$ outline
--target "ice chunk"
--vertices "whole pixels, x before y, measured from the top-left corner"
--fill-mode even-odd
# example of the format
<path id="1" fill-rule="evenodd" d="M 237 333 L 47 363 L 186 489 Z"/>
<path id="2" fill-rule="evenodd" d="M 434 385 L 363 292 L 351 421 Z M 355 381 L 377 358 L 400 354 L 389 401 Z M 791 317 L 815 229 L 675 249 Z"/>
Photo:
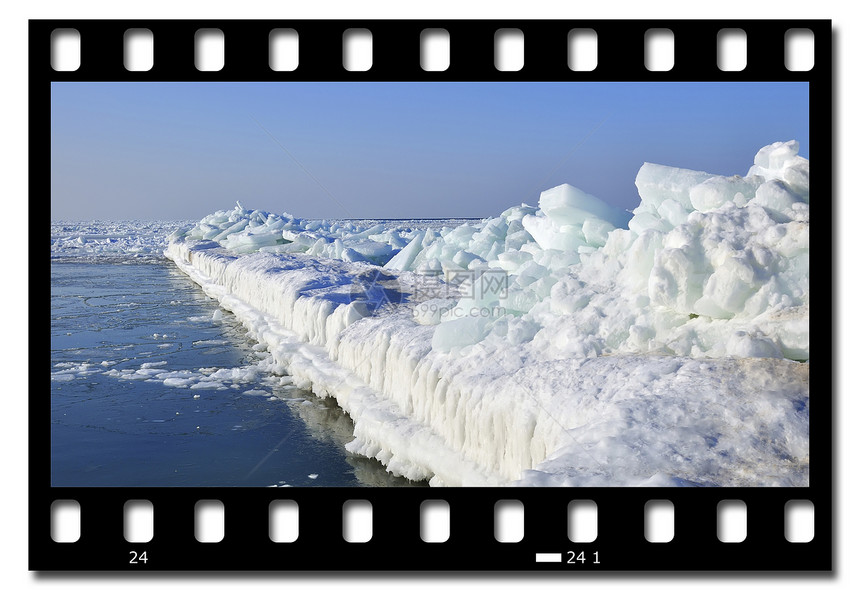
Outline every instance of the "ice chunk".
<path id="1" fill-rule="evenodd" d="M 695 312 L 715 318 L 729 318 L 736 314 L 743 312 L 746 301 L 754 292 L 758 286 L 755 276 L 755 271 L 747 261 L 740 257 L 729 257 L 709 277 L 704 287 L 702 300 L 694 305 Z"/>
<path id="2" fill-rule="evenodd" d="M 408 245 L 390 259 L 384 266 L 384 268 L 394 270 L 406 270 L 411 268 L 414 261 L 422 249 L 422 242 L 426 235 L 424 231 L 421 231 L 412 239 Z"/>
<path id="3" fill-rule="evenodd" d="M 448 352 L 454 349 L 474 344 L 481 341 L 489 332 L 491 319 L 486 317 L 464 317 L 440 323 L 435 329 L 432 340 L 432 348 L 439 352 Z"/>
<path id="4" fill-rule="evenodd" d="M 653 213 L 644 210 L 640 207 L 635 211 L 634 215 L 628 223 L 629 229 L 638 234 L 643 234 L 649 230 L 653 230 L 659 232 L 665 232 L 669 230 L 671 226 L 663 219 Z"/>
<path id="5" fill-rule="evenodd" d="M 258 389 L 250 389 L 252 390 L 247 390 L 243 392 L 242 391 L 243 395 L 252 396 L 263 397 L 267 397 L 271 394 L 267 391 Z"/>
<path id="6" fill-rule="evenodd" d="M 786 222 L 793 218 L 793 204 L 803 202 L 801 198 L 790 189 L 783 181 L 777 180 L 769 180 L 758 187 L 752 202 L 759 205 L 769 212 L 772 218 L 780 222 Z"/>
<path id="7" fill-rule="evenodd" d="M 781 169 L 785 164 L 790 163 L 799 152 L 799 142 L 792 140 L 787 142 L 777 142 L 761 148 L 754 157 L 754 164 L 762 168 L 771 169 Z"/>
<path id="8" fill-rule="evenodd" d="M 690 201 L 694 209 L 704 212 L 711 211 L 719 208 L 726 203 L 731 202 L 740 206 L 744 205 L 756 195 L 756 185 L 739 176 L 729 177 L 722 177 L 716 176 L 694 186 L 690 190 Z"/>
<path id="9" fill-rule="evenodd" d="M 173 387 L 185 388 L 194 383 L 197 380 L 193 378 L 170 377 L 163 380 L 163 384 L 166 386 Z"/>
<path id="10" fill-rule="evenodd" d="M 807 204 L 809 201 L 809 162 L 802 158 L 797 158 L 797 161 L 783 170 L 783 179 L 788 184 L 789 188 L 802 198 Z"/>
<path id="11" fill-rule="evenodd" d="M 609 205 L 593 196 L 568 184 L 564 184 L 542 192 L 539 199 L 540 207 L 538 212 L 524 215 L 521 220 L 522 226 L 534 239 L 540 247 L 546 250 L 552 249 L 578 253 L 584 246 L 600 246 L 605 244 L 609 232 L 616 227 L 626 224 L 630 215 Z"/>
<path id="12" fill-rule="evenodd" d="M 679 201 L 668 199 L 661 203 L 657 209 L 657 213 L 661 219 L 666 221 L 673 226 L 678 226 L 683 224 L 687 221 L 688 213 L 689 213 Z"/>
<path id="13" fill-rule="evenodd" d="M 683 206 L 685 210 L 691 211 L 693 207 L 690 198 L 690 191 L 693 187 L 702 183 L 715 175 L 704 172 L 682 169 L 646 162 L 640 169 L 635 179 L 635 183 L 643 204 L 652 207 L 655 211 L 665 200 L 674 200 Z"/>
<path id="14" fill-rule="evenodd" d="M 568 184 L 563 184 L 542 192 L 539 199 L 539 207 L 547 216 L 561 226 L 566 225 L 580 225 L 588 218 L 597 218 L 608 222 L 617 227 L 624 225 L 629 217 L 625 212 L 609 205 L 596 197 Z"/>
<path id="15" fill-rule="evenodd" d="M 745 331 L 736 331 L 730 337 L 726 347 L 727 354 L 740 357 L 777 358 L 782 358 L 782 354 L 779 347 L 771 340 L 760 335 L 750 334 Z"/>
<path id="16" fill-rule="evenodd" d="M 167 361 L 158 361 L 156 362 L 148 362 L 141 364 L 141 369 L 147 369 L 164 366 L 168 365 Z"/>
<path id="17" fill-rule="evenodd" d="M 605 220 L 597 218 L 589 218 L 584 221 L 582 227 L 582 233 L 588 245 L 595 246 L 604 246 L 607 240 L 609 232 L 617 228 L 613 224 Z"/>
<path id="18" fill-rule="evenodd" d="M 561 226 L 548 217 L 536 216 L 528 216 L 523 219 L 524 228 L 530 233 L 541 248 L 546 249 L 554 249 L 575 252 L 581 246 L 586 245 L 585 239 L 582 233 L 581 227 L 569 225 Z"/>
<path id="19" fill-rule="evenodd" d="M 789 188 L 805 202 L 809 203 L 809 161 L 798 155 L 800 145 L 794 140 L 788 142 L 776 142 L 759 150 L 755 157 L 755 162 L 748 172 L 747 177 L 752 180 L 766 181 L 771 180 L 783 180 Z"/>

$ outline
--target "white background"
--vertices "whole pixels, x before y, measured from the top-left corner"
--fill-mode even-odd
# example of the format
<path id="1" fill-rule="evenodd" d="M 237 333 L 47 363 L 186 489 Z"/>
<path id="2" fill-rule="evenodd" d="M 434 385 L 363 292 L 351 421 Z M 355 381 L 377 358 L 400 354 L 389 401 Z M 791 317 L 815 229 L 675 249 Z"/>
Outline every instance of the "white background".
<path id="1" fill-rule="evenodd" d="M 847 587 L 860 583 L 858 514 L 857 439 L 854 424 L 859 417 L 857 379 L 848 376 L 859 353 L 853 337 L 858 325 L 853 296 L 858 289 L 849 238 L 855 231 L 860 194 L 848 177 L 859 155 L 853 134 L 857 132 L 857 66 L 860 25 L 848 2 L 827 0 L 800 2 L 751 2 L 747 0 L 723 0 L 717 3 L 681 1 L 570 2 L 526 1 L 467 2 L 463 0 L 436 0 L 432 2 L 364 1 L 287 2 L 267 3 L 250 0 L 188 2 L 155 0 L 124 2 L 66 0 L 38 2 L 8 2 L 0 9 L 2 81 L 0 192 L 3 214 L 2 244 L 4 275 L 0 313 L 0 340 L 2 348 L 0 479 L 3 494 L 0 504 L 0 576 L 4 588 L 43 587 L 111 588 L 121 584 L 140 588 L 319 587 L 399 588 L 405 585 L 417 587 L 484 588 L 532 586 L 576 588 L 636 586 L 649 588 L 688 587 L 778 588 Z M 838 329 L 834 343 L 837 395 L 834 425 L 837 433 L 835 512 L 837 531 L 834 575 L 616 575 L 581 578 L 560 577 L 533 579 L 524 575 L 303 575 L 150 575 L 137 578 L 114 575 L 39 575 L 27 571 L 27 345 L 30 337 L 44 341 L 44 357 L 49 346 L 48 336 L 27 334 L 27 85 L 27 18 L 340 18 L 534 19 L 539 18 L 748 18 L 776 18 L 834 18 L 835 95 L 834 114 L 836 195 L 837 300 L 834 312 Z M 48 223 L 48 195 L 33 198 L 45 204 L 33 208 Z M 376 563 L 382 568 L 396 563 L 397 555 L 379 555 Z M 812 162 L 817 174 L 826 173 L 827 162 Z M 815 310 L 823 310 L 827 302 L 816 299 Z M 828 359 L 821 359 L 821 372 L 827 371 Z"/>

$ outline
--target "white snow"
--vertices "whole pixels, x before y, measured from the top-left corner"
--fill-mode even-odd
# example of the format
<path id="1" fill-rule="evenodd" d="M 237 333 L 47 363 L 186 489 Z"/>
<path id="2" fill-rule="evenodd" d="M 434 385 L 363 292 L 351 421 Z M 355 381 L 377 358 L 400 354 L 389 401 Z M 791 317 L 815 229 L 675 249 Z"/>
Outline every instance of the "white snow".
<path id="1" fill-rule="evenodd" d="M 302 220 L 243 208 L 217 212 L 174 234 L 164 254 L 245 324 L 297 386 L 334 398 L 356 423 L 351 451 L 381 460 L 393 473 L 439 485 L 808 485 L 808 362 L 809 354 L 809 162 L 799 156 L 796 141 L 763 147 L 746 176 L 725 177 L 645 163 L 635 181 L 642 201 L 631 216 L 567 184 L 542 192 L 537 207 L 522 205 L 505 210 L 499 217 L 456 224 L 335 221 Z"/>

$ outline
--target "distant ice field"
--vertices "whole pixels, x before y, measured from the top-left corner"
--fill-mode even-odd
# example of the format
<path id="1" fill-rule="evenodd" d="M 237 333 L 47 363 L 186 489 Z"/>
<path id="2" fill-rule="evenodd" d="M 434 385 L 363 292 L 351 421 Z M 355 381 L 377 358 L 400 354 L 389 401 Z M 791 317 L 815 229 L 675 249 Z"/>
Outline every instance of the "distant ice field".
<path id="1" fill-rule="evenodd" d="M 170 221 L 51 221 L 51 262 L 157 263 L 164 262 L 163 251 L 170 233 L 183 226 L 189 226 L 194 222 Z"/>
<path id="2" fill-rule="evenodd" d="M 51 221 L 51 257 L 53 262 L 136 263 L 162 263 L 166 261 L 163 254 L 171 234 L 182 227 L 190 228 L 196 224 L 197 220 L 175 221 L 144 221 L 128 220 L 106 221 L 95 220 L 87 221 L 59 221 Z M 455 226 L 476 220 L 455 218 L 451 219 L 430 219 L 390 220 L 376 219 L 319 221 L 323 223 L 348 224 L 352 227 L 366 229 L 382 225 L 395 231 L 410 231 L 414 229 L 440 229 L 446 226 Z"/>

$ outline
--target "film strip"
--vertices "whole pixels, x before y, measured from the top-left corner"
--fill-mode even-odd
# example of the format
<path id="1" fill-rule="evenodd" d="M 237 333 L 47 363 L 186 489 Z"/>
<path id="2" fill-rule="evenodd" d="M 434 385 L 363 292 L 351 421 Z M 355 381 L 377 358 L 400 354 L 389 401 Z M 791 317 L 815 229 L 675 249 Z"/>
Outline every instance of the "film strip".
<path id="1" fill-rule="evenodd" d="M 829 366 L 814 375 L 814 408 L 808 414 L 808 486 L 778 486 L 496 487 L 230 487 L 211 484 L 137 487 L 121 483 L 58 485 L 52 477 L 55 396 L 47 394 L 39 338 L 30 338 L 30 570 L 91 570 L 502 571 L 590 572 L 595 571 L 828 571 L 832 563 L 832 379 Z M 832 215 L 832 187 L 828 170 L 832 159 L 830 21 L 276 21 L 39 21 L 30 21 L 30 293 L 51 293 L 42 287 L 47 268 L 39 217 L 32 214 L 52 191 L 52 91 L 61 84 L 197 82 L 263 83 L 378 82 L 415 83 L 488 82 L 515 85 L 526 82 L 593 83 L 802 83 L 808 86 L 809 140 L 818 169 L 811 182 L 820 212 L 812 250 L 815 289 L 822 291 L 809 334 L 823 358 L 831 359 L 832 245 L 822 237 Z M 148 29 L 154 39 L 151 68 L 133 72 L 124 66 L 124 36 L 128 30 Z M 451 58 L 444 70 L 423 69 L 419 41 L 424 30 L 445 30 Z M 813 66 L 795 71 L 785 66 L 786 32 L 800 29 L 814 36 Z M 747 60 L 741 69 L 720 69 L 717 38 L 726 29 L 745 32 Z M 199 30 L 220 30 L 224 41 L 223 64 L 215 70 L 201 69 L 194 38 Z M 347 70 L 344 64 L 344 32 L 365 29 L 373 36 L 369 65 Z M 68 29 L 80 35 L 79 64 L 72 70 L 55 69 L 51 35 Z M 675 43 L 670 67 L 648 69 L 645 39 L 651 30 L 670 30 Z M 585 70 L 571 68 L 570 35 L 572 30 L 590 30 L 597 42 L 597 63 Z M 298 61 L 287 69 L 272 69 L 271 32 L 288 28 L 298 39 Z M 521 67 L 498 69 L 498 31 L 515 30 L 525 42 Z M 128 501 L 148 501 L 153 533 L 143 541 L 130 539 L 125 516 Z M 214 543 L 199 540 L 199 501 L 220 501 L 224 527 Z M 814 506 L 814 534 L 798 541 L 787 534 L 788 505 Z M 743 506 L 743 533 L 733 540 L 718 532 L 722 504 L 727 502 Z M 647 505 L 655 501 L 670 509 L 671 534 L 659 539 L 647 532 Z M 369 503 L 367 535 L 357 540 L 346 533 L 347 505 L 356 501 Z M 56 506 L 74 505 L 79 529 L 68 539 L 55 536 Z M 274 509 L 285 502 L 295 530 L 283 540 L 273 534 Z M 424 515 L 427 505 L 442 507 L 444 535 L 435 539 L 425 531 Z M 585 504 L 596 523 L 594 534 L 583 540 L 577 509 Z M 41 304 L 31 306 L 30 325 L 32 334 L 48 331 Z M 514 533 L 501 531 L 502 511 L 513 506 Z"/>

